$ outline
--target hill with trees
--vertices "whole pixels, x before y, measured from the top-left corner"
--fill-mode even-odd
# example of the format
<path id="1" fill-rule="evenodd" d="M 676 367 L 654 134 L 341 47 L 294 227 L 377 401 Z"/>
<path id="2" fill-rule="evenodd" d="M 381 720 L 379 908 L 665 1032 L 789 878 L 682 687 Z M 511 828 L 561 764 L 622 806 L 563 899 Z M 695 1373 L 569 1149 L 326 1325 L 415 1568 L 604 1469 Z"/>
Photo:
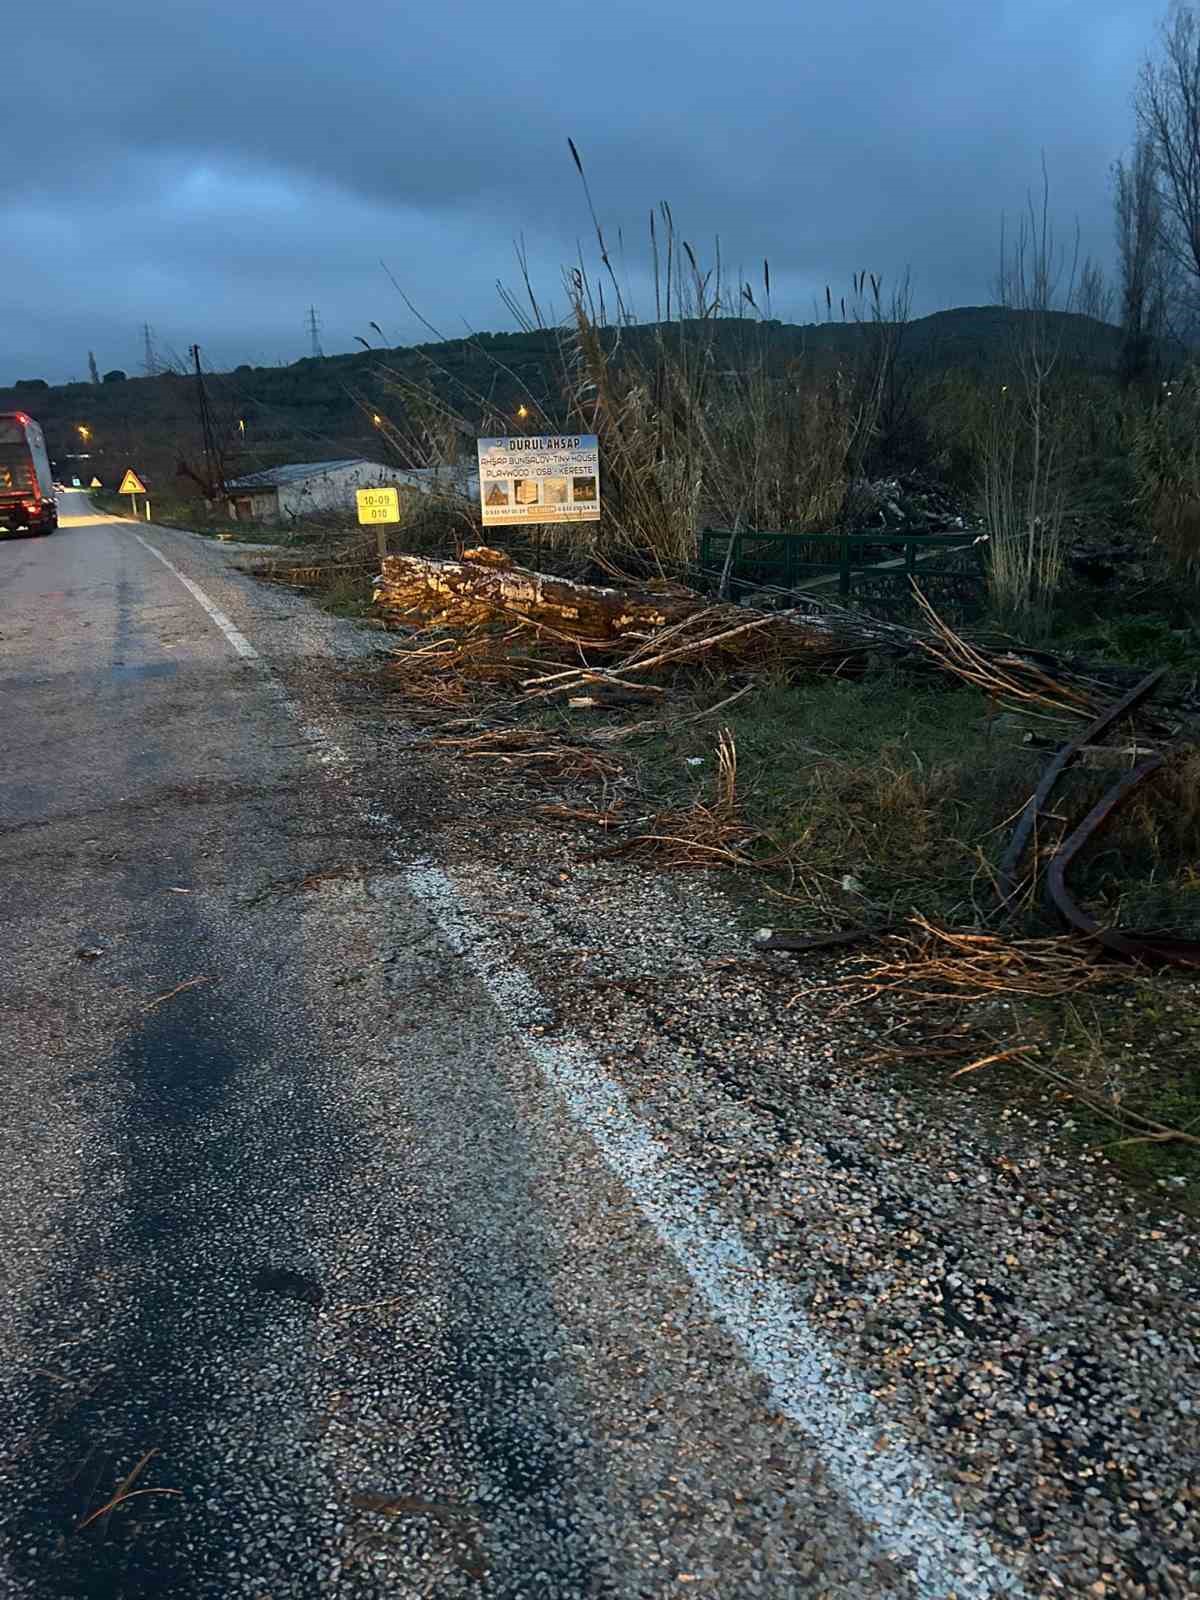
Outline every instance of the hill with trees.
<path id="1" fill-rule="evenodd" d="M 423 395 L 433 411 L 462 418 L 469 428 L 531 427 L 517 415 L 521 406 L 553 416 L 561 407 L 564 336 L 559 329 L 535 328 L 436 343 L 302 359 L 282 367 L 240 365 L 231 372 L 204 374 L 209 405 L 229 476 L 291 462 L 357 455 L 418 458 L 426 422 L 413 401 Z M 130 465 L 176 493 L 180 463 L 197 470 L 203 460 L 198 391 L 195 375 L 176 370 L 140 378 L 113 371 L 100 382 L 51 386 L 34 377 L 0 390 L 0 410 L 26 410 L 40 421 L 61 475 L 98 475 L 106 484 Z M 804 325 L 747 317 L 712 318 L 703 339 L 715 373 L 738 371 L 750 357 L 782 375 L 798 363 L 829 372 L 854 359 L 879 323 L 844 319 Z M 953 308 L 886 328 L 896 340 L 898 360 L 911 375 L 925 378 L 954 371 L 979 375 L 1003 371 L 1012 358 L 1022 313 L 999 306 Z M 1092 317 L 1056 313 L 1069 361 L 1092 374 L 1115 374 L 1121 354 L 1121 331 Z M 682 321 L 666 327 L 638 325 L 606 330 L 613 353 L 645 357 L 661 334 L 697 345 L 699 325 Z"/>

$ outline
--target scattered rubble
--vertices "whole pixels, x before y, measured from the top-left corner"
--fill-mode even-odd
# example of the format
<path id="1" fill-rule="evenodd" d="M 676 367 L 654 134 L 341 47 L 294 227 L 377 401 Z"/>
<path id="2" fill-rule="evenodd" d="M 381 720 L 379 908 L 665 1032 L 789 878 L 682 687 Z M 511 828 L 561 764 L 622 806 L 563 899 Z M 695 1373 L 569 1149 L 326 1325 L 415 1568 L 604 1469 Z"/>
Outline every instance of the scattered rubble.
<path id="1" fill-rule="evenodd" d="M 877 480 L 861 480 L 851 486 L 849 493 L 849 516 L 854 528 L 864 531 L 875 528 L 916 532 L 963 529 L 974 521 L 965 502 L 950 491 L 919 473 L 914 472 Z"/>

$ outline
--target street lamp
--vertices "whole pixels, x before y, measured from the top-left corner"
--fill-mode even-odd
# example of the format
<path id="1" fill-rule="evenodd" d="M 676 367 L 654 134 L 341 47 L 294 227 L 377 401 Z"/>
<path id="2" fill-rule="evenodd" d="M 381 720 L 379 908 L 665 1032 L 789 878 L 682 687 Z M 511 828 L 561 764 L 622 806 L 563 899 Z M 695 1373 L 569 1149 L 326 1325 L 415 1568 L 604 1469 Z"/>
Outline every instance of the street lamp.
<path id="1" fill-rule="evenodd" d="M 529 416 L 528 408 L 523 404 L 517 408 L 517 415 L 518 419 L 523 420 Z"/>
<path id="2" fill-rule="evenodd" d="M 82 441 L 87 442 L 91 437 L 91 433 L 90 429 L 83 425 L 79 425 L 77 430 Z"/>

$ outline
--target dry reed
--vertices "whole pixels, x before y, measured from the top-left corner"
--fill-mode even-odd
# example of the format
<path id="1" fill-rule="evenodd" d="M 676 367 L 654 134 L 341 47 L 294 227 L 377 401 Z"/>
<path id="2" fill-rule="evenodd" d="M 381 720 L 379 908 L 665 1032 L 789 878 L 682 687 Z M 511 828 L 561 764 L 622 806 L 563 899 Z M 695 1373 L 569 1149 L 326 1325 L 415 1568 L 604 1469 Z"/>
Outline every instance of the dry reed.
<path id="1" fill-rule="evenodd" d="M 1098 958 L 1094 947 L 1072 936 L 1023 939 L 940 928 L 919 914 L 911 916 L 905 927 L 883 937 L 884 955 L 868 953 L 852 958 L 835 986 L 842 995 L 841 1010 L 893 995 L 915 1008 L 1020 998 L 1054 999 L 1126 980 L 1127 970 Z"/>

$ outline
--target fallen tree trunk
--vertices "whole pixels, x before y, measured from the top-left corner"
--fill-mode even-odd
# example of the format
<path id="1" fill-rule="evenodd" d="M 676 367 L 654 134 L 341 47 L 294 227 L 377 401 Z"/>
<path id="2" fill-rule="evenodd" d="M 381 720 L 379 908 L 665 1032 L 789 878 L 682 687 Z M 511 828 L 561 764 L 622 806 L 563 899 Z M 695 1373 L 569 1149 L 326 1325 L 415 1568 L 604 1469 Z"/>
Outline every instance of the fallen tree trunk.
<path id="1" fill-rule="evenodd" d="M 914 650 L 908 632 L 866 617 L 808 608 L 767 613 L 710 601 L 683 586 L 619 588 L 586 584 L 516 566 L 504 553 L 482 547 L 453 562 L 409 554 L 385 557 L 373 593 L 378 608 L 393 620 L 464 631 L 491 623 L 523 625 L 569 649 L 572 666 L 523 680 L 525 692 L 539 698 L 589 692 L 600 678 L 628 692 L 642 689 L 627 676 L 694 664 L 702 656 L 720 657 L 725 667 L 805 664 L 815 670 L 839 670 L 871 651 L 910 656 Z M 587 660 L 589 652 L 601 655 L 604 664 Z"/>
<path id="2" fill-rule="evenodd" d="M 566 669 L 519 677 L 525 693 L 534 699 L 591 694 L 601 668 L 613 687 L 635 691 L 651 672 L 661 676 L 704 663 L 727 671 L 796 670 L 842 674 L 861 670 L 870 658 L 928 665 L 982 689 L 1000 704 L 1051 713 L 1054 720 L 1094 722 L 1106 686 L 1046 657 L 973 645 L 950 630 L 918 592 L 929 626 L 923 633 L 838 606 L 807 603 L 775 612 L 712 601 L 680 584 L 621 588 L 583 583 L 515 565 L 506 553 L 482 546 L 453 561 L 406 553 L 385 557 L 374 587 L 374 603 L 390 620 L 464 633 L 503 628 L 503 641 L 477 638 L 476 643 L 501 653 L 525 628 L 538 637 L 539 655 L 571 662 Z M 408 663 L 428 661 L 423 649 Z M 447 657 L 448 672 L 460 664 Z"/>
<path id="3" fill-rule="evenodd" d="M 628 590 L 585 584 L 519 567 L 501 552 L 484 547 L 465 552 L 461 561 L 436 560 L 416 555 L 385 556 L 375 587 L 375 602 L 383 612 L 398 620 L 420 618 L 424 623 L 467 628 L 503 616 L 541 624 L 580 641 L 606 641 L 655 631 L 704 608 L 702 597 L 682 588 Z"/>

